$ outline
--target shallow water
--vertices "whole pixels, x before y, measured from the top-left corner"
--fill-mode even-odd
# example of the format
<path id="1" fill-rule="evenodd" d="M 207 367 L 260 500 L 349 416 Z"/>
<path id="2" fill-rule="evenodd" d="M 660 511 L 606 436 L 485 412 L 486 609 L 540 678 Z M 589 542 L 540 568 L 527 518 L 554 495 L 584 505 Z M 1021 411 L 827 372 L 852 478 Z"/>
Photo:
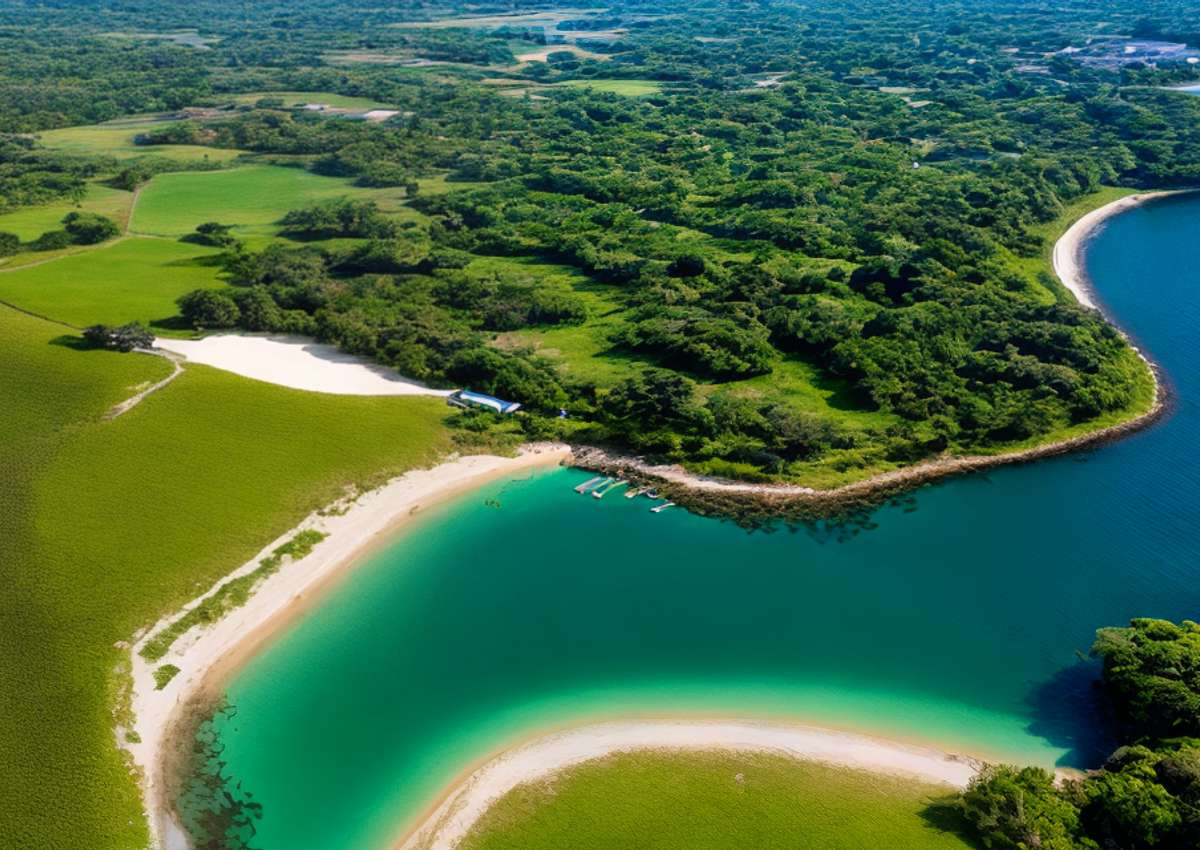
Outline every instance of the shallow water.
<path id="1" fill-rule="evenodd" d="M 1097 627 L 1138 616 L 1195 617 L 1200 609 L 1200 421 L 1196 329 L 1200 313 L 1200 272 L 1191 257 L 1200 241 L 1200 199 L 1186 197 L 1139 208 L 1112 220 L 1089 246 L 1087 261 L 1101 298 L 1167 370 L 1180 400 L 1164 425 L 1091 453 L 951 480 L 872 514 L 872 526 L 753 533 L 674 510 L 651 516 L 646 499 L 579 497 L 570 488 L 588 475 L 563 469 L 494 485 L 427 516 L 421 525 L 361 569 L 231 683 L 229 696 L 238 713 L 219 728 L 227 774 L 264 806 L 254 846 L 266 850 L 328 850 L 386 846 L 462 769 L 498 748 L 546 727 L 599 716 L 636 713 L 773 715 L 927 741 L 1016 761 L 1087 766 L 1107 743 L 1088 707 L 1093 666 L 1080 660 Z"/>

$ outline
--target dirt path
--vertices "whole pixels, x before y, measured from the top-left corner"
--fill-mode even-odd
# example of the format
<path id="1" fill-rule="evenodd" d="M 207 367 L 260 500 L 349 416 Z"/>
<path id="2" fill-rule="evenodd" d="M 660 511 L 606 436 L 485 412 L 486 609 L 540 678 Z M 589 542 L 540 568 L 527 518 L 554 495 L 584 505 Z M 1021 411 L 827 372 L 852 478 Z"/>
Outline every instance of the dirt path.
<path id="1" fill-rule="evenodd" d="M 135 352 L 147 355 L 161 357 L 171 362 L 174 369 L 170 375 L 111 408 L 102 418 L 106 421 L 110 421 L 124 414 L 137 405 L 147 397 L 165 387 L 177 378 L 184 370 L 182 363 L 184 358 L 169 352 L 152 349 L 136 349 Z"/>

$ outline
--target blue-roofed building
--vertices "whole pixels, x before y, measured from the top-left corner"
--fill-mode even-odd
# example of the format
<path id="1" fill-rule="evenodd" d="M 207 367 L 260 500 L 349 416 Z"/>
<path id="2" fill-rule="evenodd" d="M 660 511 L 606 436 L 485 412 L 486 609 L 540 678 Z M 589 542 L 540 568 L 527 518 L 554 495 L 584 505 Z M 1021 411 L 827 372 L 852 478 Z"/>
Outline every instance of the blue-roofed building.
<path id="1" fill-rule="evenodd" d="M 447 402 L 452 405 L 465 408 L 472 407 L 482 407 L 501 414 L 511 414 L 521 408 L 520 403 L 506 401 L 492 396 L 463 389 L 452 392 L 447 398 Z"/>

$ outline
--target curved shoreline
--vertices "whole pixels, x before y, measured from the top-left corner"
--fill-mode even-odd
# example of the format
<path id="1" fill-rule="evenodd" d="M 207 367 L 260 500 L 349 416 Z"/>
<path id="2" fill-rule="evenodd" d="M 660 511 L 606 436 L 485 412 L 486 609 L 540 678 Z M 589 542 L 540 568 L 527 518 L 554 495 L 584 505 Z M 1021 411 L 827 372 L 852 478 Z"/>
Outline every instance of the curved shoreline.
<path id="1" fill-rule="evenodd" d="M 171 773 L 175 769 L 173 739 L 187 723 L 191 702 L 221 689 L 227 678 L 293 619 L 303 614 L 313 599 L 393 537 L 398 528 L 427 509 L 497 479 L 538 468 L 558 465 L 570 459 L 570 448 L 558 443 L 526 446 L 516 458 L 482 455 L 461 457 L 428 469 L 410 471 L 379 488 L 314 512 L 201 595 L 136 635 L 130 649 L 132 726 L 116 728 L 117 745 L 127 751 L 140 775 L 144 802 L 153 846 L 167 850 L 184 850 L 191 844 L 179 825 L 166 791 Z M 302 530 L 317 530 L 327 535 L 307 556 L 290 563 L 260 583 L 247 601 L 215 623 L 185 631 L 162 657 L 150 662 L 139 654 L 149 640 L 226 583 L 255 571 L 262 559 Z M 169 663 L 181 669 L 162 689 L 157 689 L 153 671 Z"/>
<path id="2" fill-rule="evenodd" d="M 866 502 L 952 474 L 1047 457 L 1116 439 L 1155 421 L 1165 411 L 1165 393 L 1155 365 L 1139 351 L 1155 380 L 1151 409 L 1126 421 L 1054 443 L 996 455 L 944 457 L 826 491 L 795 485 L 763 485 L 694 475 L 677 466 L 654 466 L 637 459 L 586 447 L 573 450 L 558 444 L 527 447 L 516 459 L 482 456 L 461 458 L 430 469 L 410 472 L 377 489 L 329 510 L 315 512 L 200 597 L 139 635 L 131 648 L 133 727 L 117 729 L 118 745 L 129 752 L 140 775 L 153 846 L 170 850 L 189 847 L 164 791 L 171 764 L 171 738 L 186 721 L 190 700 L 218 690 L 237 668 L 294 617 L 302 613 L 319 591 L 359 562 L 415 512 L 510 473 L 569 461 L 584 468 L 630 473 L 662 483 L 672 495 L 780 510 L 796 504 L 827 508 Z M 475 780 L 480 773 L 506 764 L 498 775 L 511 776 L 516 755 L 557 741 L 560 764 L 532 764 L 532 778 L 624 748 L 665 746 L 659 738 L 643 736 L 648 728 L 681 736 L 675 748 L 773 749 L 806 758 L 865 769 L 924 775 L 900 766 L 915 753 L 923 753 L 922 770 L 948 762 L 974 774 L 979 763 L 943 753 L 853 734 L 786 724 L 647 720 L 593 725 L 550 735 L 501 754 L 450 788 L 442 802 L 403 844 L 404 850 L 421 846 L 411 843 L 439 822 L 460 823 L 462 813 L 477 807 L 479 815 L 498 794 L 478 798 L 479 790 L 500 787 Z M 215 588 L 256 568 L 260 559 L 301 530 L 313 528 L 331 535 L 308 555 L 265 580 L 246 604 L 205 629 L 195 629 L 181 637 L 166 655 L 151 664 L 137 654 L 150 637 L 208 596 Z M 1088 213 L 1072 225 L 1054 247 L 1055 270 L 1082 305 L 1095 307 L 1079 256 L 1086 238 L 1107 218 L 1142 202 L 1174 193 L 1155 193 L 1126 197 Z M 154 669 L 172 663 L 182 671 L 161 690 L 155 690 Z M 597 756 L 575 757 L 605 747 Z M 970 775 L 954 773 L 965 784 Z M 141 740 L 127 741 L 129 731 Z M 597 729 L 610 731 L 588 738 Z M 1059 256 L 1074 258 L 1060 265 Z"/>
<path id="3" fill-rule="evenodd" d="M 1193 190 L 1166 190 L 1127 195 L 1093 210 L 1076 220 L 1055 243 L 1051 257 L 1055 274 L 1081 305 L 1100 311 L 1116 326 L 1111 316 L 1102 306 L 1083 262 L 1086 244 L 1107 221 L 1123 212 L 1156 200 L 1188 193 Z"/>
<path id="4" fill-rule="evenodd" d="M 847 768 L 903 776 L 963 789 L 982 766 L 982 761 L 853 733 L 808 726 L 738 720 L 639 720 L 596 723 L 551 733 L 502 752 L 458 782 L 433 811 L 394 847 L 398 850 L 452 850 L 494 802 L 518 785 L 543 780 L 571 767 L 616 753 L 640 750 L 709 750 L 771 753 Z"/>
<path id="5" fill-rule="evenodd" d="M 830 489 L 818 489 L 804 485 L 753 483 L 692 473 L 677 464 L 651 464 L 643 458 L 594 447 L 575 447 L 575 465 L 598 472 L 635 477 L 659 485 L 671 498 L 694 508 L 752 507 L 771 513 L 787 513 L 789 509 L 810 509 L 817 512 L 874 503 L 896 493 L 954 475 L 1048 458 L 1112 442 L 1155 423 L 1167 410 L 1168 394 L 1160 367 L 1140 349 L 1099 302 L 1083 262 L 1084 248 L 1100 226 L 1116 215 L 1155 200 L 1198 192 L 1195 188 L 1130 194 L 1095 209 L 1076 220 L 1054 244 L 1051 256 L 1056 275 L 1081 306 L 1097 310 L 1120 331 L 1149 370 L 1154 392 L 1149 409 L 1120 422 L 1057 441 L 991 455 L 946 455 Z"/>

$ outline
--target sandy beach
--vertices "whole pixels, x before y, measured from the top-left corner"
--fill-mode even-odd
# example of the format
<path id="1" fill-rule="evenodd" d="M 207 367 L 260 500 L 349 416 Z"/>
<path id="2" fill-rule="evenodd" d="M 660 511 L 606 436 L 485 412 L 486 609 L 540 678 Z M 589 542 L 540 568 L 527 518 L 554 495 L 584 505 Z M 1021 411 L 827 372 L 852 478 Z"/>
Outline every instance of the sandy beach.
<path id="1" fill-rule="evenodd" d="M 1098 208 L 1081 217 L 1062 235 L 1053 248 L 1052 260 L 1054 271 L 1066 287 L 1074 295 L 1081 305 L 1101 310 L 1083 263 L 1084 248 L 1088 240 L 1102 224 L 1115 215 L 1155 199 L 1179 193 L 1175 191 L 1160 191 L 1129 195 Z"/>
<path id="2" fill-rule="evenodd" d="M 496 479 L 562 463 L 570 458 L 570 450 L 562 444 L 528 445 L 518 457 L 464 456 L 429 469 L 412 471 L 375 490 L 336 506 L 337 510 L 312 513 L 301 524 L 270 543 L 245 564 L 229 574 L 220 584 L 255 570 L 260 559 L 304 529 L 315 529 L 328 535 L 308 556 L 289 564 L 262 582 L 248 601 L 211 626 L 192 629 L 177 639 L 165 657 L 150 663 L 138 653 L 151 637 L 212 593 L 215 588 L 147 629 L 131 647 L 133 729 L 117 729 L 119 743 L 130 753 L 142 776 L 144 801 L 155 843 L 164 850 L 181 850 L 189 845 L 164 794 L 165 772 L 171 732 L 190 700 L 206 689 L 219 688 L 224 678 L 282 627 L 302 613 L 322 589 L 391 538 L 393 532 L 419 512 Z M 169 663 L 181 670 L 162 690 L 155 690 L 154 670 Z M 136 742 L 126 742 L 126 732 L 136 732 Z"/>
<path id="3" fill-rule="evenodd" d="M 637 720 L 594 724 L 546 735 L 500 754 L 461 781 L 431 814 L 398 846 L 396 850 L 452 850 L 493 803 L 519 784 L 545 779 L 564 769 L 615 753 L 636 750 L 721 750 L 767 752 L 844 767 L 905 776 L 959 788 L 965 787 L 981 766 L 980 761 L 857 734 L 805 726 L 743 721 L 697 721 Z"/>

